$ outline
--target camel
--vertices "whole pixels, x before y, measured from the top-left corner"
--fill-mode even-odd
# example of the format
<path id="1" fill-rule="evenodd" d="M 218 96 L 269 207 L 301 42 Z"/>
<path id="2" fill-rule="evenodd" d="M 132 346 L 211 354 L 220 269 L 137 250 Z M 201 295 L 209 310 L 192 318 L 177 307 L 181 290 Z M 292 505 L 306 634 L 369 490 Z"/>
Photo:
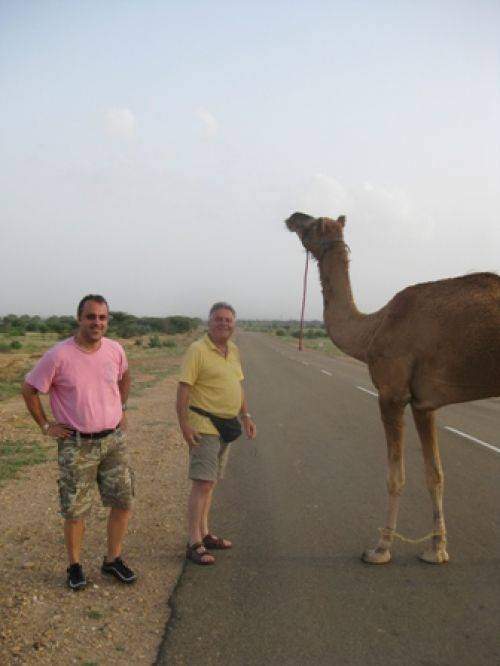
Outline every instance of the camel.
<path id="1" fill-rule="evenodd" d="M 445 405 L 500 396 L 500 276 L 486 272 L 412 285 L 399 292 L 382 309 L 370 314 L 363 314 L 356 308 L 351 289 L 348 262 L 348 248 L 344 241 L 345 215 L 335 220 L 324 217 L 317 218 L 301 213 L 294 213 L 285 221 L 289 230 L 296 232 L 305 248 L 311 252 L 318 262 L 323 294 L 325 327 L 334 344 L 346 354 L 367 364 L 373 384 L 378 390 L 379 406 L 387 443 L 388 467 L 387 481 L 388 499 L 387 524 L 381 531 L 377 545 L 363 553 L 363 561 L 370 564 L 385 564 L 391 560 L 391 549 L 396 531 L 399 503 L 405 481 L 403 437 L 403 416 L 406 405 L 410 404 L 423 452 L 426 481 L 433 507 L 433 527 L 430 544 L 419 557 L 426 563 L 441 564 L 449 561 L 443 505 L 444 477 L 439 453 L 435 417 L 435 410 Z"/>

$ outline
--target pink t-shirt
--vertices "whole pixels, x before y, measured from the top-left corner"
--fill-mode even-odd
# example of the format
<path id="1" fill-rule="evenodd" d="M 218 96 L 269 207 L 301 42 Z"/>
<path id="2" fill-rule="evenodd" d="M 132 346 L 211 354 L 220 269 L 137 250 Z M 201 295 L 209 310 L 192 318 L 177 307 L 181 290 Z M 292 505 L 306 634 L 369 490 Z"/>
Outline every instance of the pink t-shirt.
<path id="1" fill-rule="evenodd" d="M 79 348 L 72 337 L 57 344 L 46 352 L 26 378 L 26 382 L 42 393 L 49 393 L 51 409 L 56 420 L 84 433 L 96 432 L 116 427 L 122 418 L 122 406 L 118 383 L 127 369 L 128 365 L 124 350 L 118 342 L 102 337 L 100 348 L 94 352 L 86 352 Z"/>

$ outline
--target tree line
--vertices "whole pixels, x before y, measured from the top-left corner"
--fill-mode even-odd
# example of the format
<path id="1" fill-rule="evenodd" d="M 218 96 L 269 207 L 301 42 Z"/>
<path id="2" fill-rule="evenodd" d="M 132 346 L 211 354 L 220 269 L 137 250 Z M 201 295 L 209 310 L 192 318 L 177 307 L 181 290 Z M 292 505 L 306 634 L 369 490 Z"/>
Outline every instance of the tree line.
<path id="1" fill-rule="evenodd" d="M 130 338 L 144 335 L 164 333 L 172 335 L 186 332 L 198 328 L 201 323 L 201 319 L 178 315 L 163 317 L 139 317 L 120 311 L 111 311 L 109 325 L 108 334 L 113 337 Z M 35 315 L 18 315 L 10 314 L 0 318 L 0 332 L 12 338 L 23 336 L 28 332 L 49 333 L 57 333 L 61 339 L 72 335 L 77 327 L 76 317 L 66 315 L 60 316 L 55 315 L 45 318 Z"/>
<path id="2" fill-rule="evenodd" d="M 239 320 L 239 324 L 246 330 L 250 331 L 263 332 L 274 334 L 278 336 L 290 336 L 296 338 L 300 338 L 300 322 L 297 320 Z M 319 320 L 306 320 L 304 323 L 303 336 L 308 339 L 325 338 L 329 337 L 325 329 L 324 322 Z"/>

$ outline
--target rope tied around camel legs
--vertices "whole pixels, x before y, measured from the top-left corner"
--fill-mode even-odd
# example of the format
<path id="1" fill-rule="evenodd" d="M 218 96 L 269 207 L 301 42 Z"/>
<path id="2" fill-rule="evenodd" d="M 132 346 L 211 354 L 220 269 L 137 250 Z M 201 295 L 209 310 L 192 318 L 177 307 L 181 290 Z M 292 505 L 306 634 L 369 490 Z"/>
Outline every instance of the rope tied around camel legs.
<path id="1" fill-rule="evenodd" d="M 384 540 L 390 542 L 395 538 L 400 540 L 405 543 L 416 544 L 422 543 L 435 537 L 443 537 L 444 533 L 442 530 L 429 532 L 428 534 L 420 538 L 416 539 L 409 538 L 402 535 L 398 533 L 392 528 L 384 527 L 386 528 L 378 528 L 381 535 Z"/>

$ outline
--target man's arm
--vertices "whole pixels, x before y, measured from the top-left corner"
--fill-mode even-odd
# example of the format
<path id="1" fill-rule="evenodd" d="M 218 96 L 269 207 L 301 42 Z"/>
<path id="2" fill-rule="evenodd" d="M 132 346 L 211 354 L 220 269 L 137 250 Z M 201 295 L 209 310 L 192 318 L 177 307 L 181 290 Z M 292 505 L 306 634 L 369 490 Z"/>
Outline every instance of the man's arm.
<path id="1" fill-rule="evenodd" d="M 122 406 L 126 406 L 129 395 L 131 383 L 131 376 L 128 368 L 123 374 L 121 379 L 118 382 L 118 386 L 120 394 Z M 125 408 L 122 413 L 122 417 L 120 421 L 119 425 L 124 431 L 127 425 L 126 410 L 125 412 Z"/>
<path id="2" fill-rule="evenodd" d="M 130 371 L 127 369 L 123 374 L 121 379 L 118 381 L 118 385 L 121 398 L 122 405 L 126 404 L 128 399 L 131 383 L 131 378 Z"/>
<path id="3" fill-rule="evenodd" d="M 256 426 L 251 417 L 248 410 L 248 406 L 244 390 L 242 385 L 241 389 L 242 395 L 242 402 L 241 406 L 240 413 L 241 418 L 246 435 L 248 439 L 255 439 L 257 432 Z"/>
<path id="4" fill-rule="evenodd" d="M 176 408 L 179 425 L 184 439 L 189 446 L 197 446 L 199 439 L 199 433 L 191 427 L 188 422 L 188 411 L 189 403 L 190 385 L 180 381 L 178 385 Z"/>
<path id="5" fill-rule="evenodd" d="M 71 433 L 71 429 L 64 424 L 49 422 L 46 416 L 40 399 L 38 390 L 25 381 L 22 386 L 22 393 L 24 400 L 29 412 L 44 434 L 56 438 L 63 438 L 68 437 Z"/>

